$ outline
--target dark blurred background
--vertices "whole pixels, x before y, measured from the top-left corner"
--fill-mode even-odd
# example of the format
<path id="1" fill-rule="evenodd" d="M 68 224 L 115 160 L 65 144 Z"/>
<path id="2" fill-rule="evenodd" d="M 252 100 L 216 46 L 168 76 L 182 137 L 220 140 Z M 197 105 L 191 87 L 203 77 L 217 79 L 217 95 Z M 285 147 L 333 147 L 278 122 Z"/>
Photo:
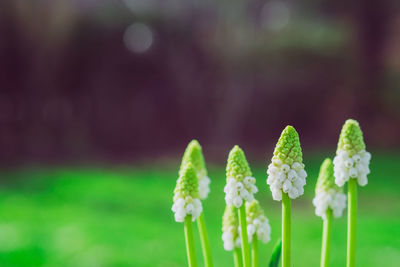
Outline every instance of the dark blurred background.
<path id="1" fill-rule="evenodd" d="M 400 23 L 399 2 L 394 0 L 313 1 L 273 0 L 228 1 L 166 0 L 2 0 L 0 4 L 0 161 L 3 165 L 31 162 L 117 161 L 121 162 L 180 154 L 190 138 L 198 138 L 213 159 L 224 159 L 229 148 L 237 142 L 254 155 L 265 155 L 267 147 L 272 147 L 286 123 L 294 125 L 300 133 L 301 140 L 309 149 L 334 148 L 343 122 L 350 117 L 360 120 L 369 147 L 380 149 L 398 149 L 400 145 Z"/>

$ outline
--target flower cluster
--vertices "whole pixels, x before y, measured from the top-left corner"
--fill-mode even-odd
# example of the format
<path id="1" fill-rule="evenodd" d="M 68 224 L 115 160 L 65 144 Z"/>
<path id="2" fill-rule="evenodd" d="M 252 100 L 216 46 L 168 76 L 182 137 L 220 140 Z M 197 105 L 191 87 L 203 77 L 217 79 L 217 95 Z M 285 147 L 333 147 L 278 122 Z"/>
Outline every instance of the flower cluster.
<path id="1" fill-rule="evenodd" d="M 209 185 L 211 181 L 207 175 L 207 171 L 203 155 L 201 146 L 197 140 L 192 140 L 188 145 L 183 156 L 181 166 L 181 170 L 188 162 L 192 163 L 196 171 L 198 180 L 199 188 L 200 199 L 206 199 L 210 191 Z"/>
<path id="2" fill-rule="evenodd" d="M 363 138 L 362 132 L 357 121 L 350 119 L 345 122 L 340 135 L 337 152 L 333 162 L 334 166 L 335 183 L 339 186 L 343 186 L 350 178 L 357 179 L 359 186 L 365 186 L 368 182 L 367 175 L 370 173 L 369 164 L 371 158 L 371 154 L 365 150 L 365 144 Z"/>
<path id="3" fill-rule="evenodd" d="M 245 201 L 251 202 L 254 198 L 253 194 L 257 193 L 258 190 L 255 184 L 256 180 L 252 175 L 248 164 L 243 151 L 236 145 L 231 151 L 228 158 L 227 168 L 226 173 L 227 179 L 227 183 L 224 189 L 225 195 L 226 193 L 225 199 L 227 206 L 233 205 L 238 208 L 242 206 Z"/>
<path id="4" fill-rule="evenodd" d="M 313 200 L 313 204 L 316 209 L 315 211 L 316 215 L 322 217 L 324 220 L 326 217 L 326 213 L 328 209 L 332 210 L 334 217 L 340 217 L 342 214 L 346 206 L 346 196 L 343 192 L 341 188 L 336 185 L 334 181 L 334 173 L 333 164 L 331 159 L 326 158 L 321 166 L 319 175 L 316 187 L 316 195 Z"/>
<path id="5" fill-rule="evenodd" d="M 268 166 L 267 172 L 268 176 L 267 183 L 270 187 L 273 199 L 278 201 L 282 200 L 282 192 L 287 193 L 290 198 L 294 199 L 304 194 L 304 186 L 306 183 L 307 174 L 304 169 L 304 165 L 302 162 L 302 152 L 298 135 L 295 129 L 291 126 L 287 126 L 282 133 L 274 151 L 274 155 L 272 159 L 272 163 Z"/>
<path id="6" fill-rule="evenodd" d="M 313 204 L 316 208 L 315 212 L 317 216 L 321 216 L 324 220 L 326 217 L 326 212 L 329 207 L 332 211 L 334 216 L 337 217 L 341 217 L 344 209 L 346 208 L 346 195 L 342 193 L 340 193 L 332 189 L 327 190 L 329 191 L 324 191 L 318 192 L 313 200 Z"/>
<path id="7" fill-rule="evenodd" d="M 178 222 L 183 222 L 186 216 L 191 215 L 193 221 L 201 214 L 202 210 L 202 205 L 199 197 L 198 182 L 196 173 L 195 169 L 191 163 L 187 163 L 187 165 L 182 168 L 180 172 L 180 177 L 178 178 L 176 187 L 174 191 L 174 203 L 171 210 L 175 213 L 175 220 Z"/>
<path id="8" fill-rule="evenodd" d="M 335 181 L 338 186 L 343 186 L 345 182 L 346 182 L 351 178 L 357 179 L 359 186 L 365 186 L 368 182 L 367 175 L 370 173 L 369 164 L 371 158 L 371 154 L 367 151 L 363 150 L 356 154 L 354 154 L 351 158 L 345 150 L 339 150 L 336 156 L 333 161 L 335 166 L 334 169 L 335 177 L 336 177 Z"/>
<path id="9" fill-rule="evenodd" d="M 233 205 L 238 208 L 242 206 L 244 200 L 250 202 L 254 200 L 254 195 L 258 190 L 255 184 L 255 178 L 249 176 L 244 178 L 242 182 L 238 181 L 233 178 L 228 178 L 226 186 L 224 187 L 224 191 L 226 194 L 225 198 L 227 205 Z"/>
<path id="10" fill-rule="evenodd" d="M 247 233 L 248 231 L 249 242 L 253 242 L 252 241 L 255 234 L 259 240 L 264 243 L 268 243 L 270 241 L 271 229 L 270 224 L 269 226 L 269 221 L 265 215 L 263 210 L 260 206 L 258 200 L 254 200 L 250 203 L 246 203 L 247 225 Z"/>
<path id="11" fill-rule="evenodd" d="M 224 245 L 224 249 L 228 251 L 232 251 L 235 247 L 240 248 L 241 246 L 241 239 L 238 218 L 237 210 L 234 206 L 230 205 L 232 206 L 226 206 L 225 211 L 223 217 L 223 223 L 222 232 L 223 230 L 222 238 Z"/>

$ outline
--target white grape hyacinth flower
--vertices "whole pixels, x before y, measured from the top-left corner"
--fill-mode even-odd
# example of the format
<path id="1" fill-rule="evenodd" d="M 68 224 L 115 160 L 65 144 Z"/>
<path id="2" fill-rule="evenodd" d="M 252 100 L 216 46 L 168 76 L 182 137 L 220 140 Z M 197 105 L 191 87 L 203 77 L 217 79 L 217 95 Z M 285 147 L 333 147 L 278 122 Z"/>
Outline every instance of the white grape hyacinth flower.
<path id="1" fill-rule="evenodd" d="M 188 215 L 192 215 L 192 221 L 193 221 L 198 217 L 199 217 L 202 211 L 202 205 L 200 199 L 195 198 L 194 200 L 191 196 L 187 196 L 184 200 L 184 198 L 179 198 L 174 201 L 174 203 L 172 207 L 172 211 L 174 212 L 175 220 L 178 222 L 183 222 L 186 216 Z"/>
<path id="2" fill-rule="evenodd" d="M 236 180 L 236 179 L 231 177 L 227 179 L 227 183 L 224 189 L 225 195 L 226 193 L 225 200 L 227 205 L 232 205 L 238 208 L 242 206 L 245 201 L 250 202 L 254 200 L 254 194 L 258 192 L 258 188 L 255 184 L 257 180 L 253 177 L 247 176 L 241 181 Z"/>
<path id="3" fill-rule="evenodd" d="M 172 210 L 174 213 L 175 220 L 178 222 L 184 222 L 186 216 L 191 215 L 192 221 L 199 217 L 202 211 L 202 202 L 201 204 L 198 188 L 198 181 L 195 168 L 192 163 L 188 163 L 181 167 L 181 171 L 179 172 L 179 176 L 174 192 Z"/>
<path id="4" fill-rule="evenodd" d="M 270 241 L 271 229 L 269 222 L 269 221 L 264 215 L 260 215 L 260 216 L 253 220 L 248 220 L 247 230 L 249 239 L 249 242 L 253 242 L 252 241 L 254 234 L 256 234 L 258 239 L 259 240 L 264 243 L 268 243 Z"/>
<path id="5" fill-rule="evenodd" d="M 304 194 L 304 188 L 306 181 L 307 174 L 304 168 L 304 164 L 298 162 L 294 162 L 291 166 L 283 163 L 280 159 L 273 159 L 271 164 L 268 166 L 267 175 L 268 173 L 267 183 L 270 187 L 272 194 L 273 199 L 278 201 L 282 201 L 282 191 L 288 194 L 290 198 L 295 199 L 300 196 Z"/>
<path id="6" fill-rule="evenodd" d="M 329 207 L 333 211 L 333 216 L 337 218 L 342 216 L 343 211 L 346 207 L 346 195 L 333 189 L 329 189 L 328 191 L 320 191 L 318 192 L 313 200 L 313 205 L 314 205 L 316 209 L 315 210 L 316 215 L 321 217 L 326 220 L 326 213 Z"/>
<path id="7" fill-rule="evenodd" d="M 340 187 L 344 185 L 350 178 L 357 179 L 359 186 L 365 186 L 368 182 L 367 176 L 370 172 L 369 165 L 371 157 L 371 154 L 365 150 L 362 150 L 350 157 L 348 153 L 344 150 L 338 150 L 336 155 L 333 161 L 334 165 L 334 169 L 335 183 Z"/>

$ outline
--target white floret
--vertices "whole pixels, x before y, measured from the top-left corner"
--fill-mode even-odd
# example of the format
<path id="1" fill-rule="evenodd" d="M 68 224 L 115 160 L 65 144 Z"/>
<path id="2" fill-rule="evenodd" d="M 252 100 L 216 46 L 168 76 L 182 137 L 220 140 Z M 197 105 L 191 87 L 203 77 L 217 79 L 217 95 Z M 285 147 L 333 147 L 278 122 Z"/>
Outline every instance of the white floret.
<path id="1" fill-rule="evenodd" d="M 340 192 L 338 192 L 330 188 L 327 192 L 322 190 L 318 192 L 313 200 L 313 204 L 315 207 L 315 211 L 316 215 L 321 217 L 326 220 L 326 212 L 328 208 L 332 209 L 332 210 L 334 217 L 341 217 L 344 209 L 346 208 L 346 195 Z"/>
<path id="2" fill-rule="evenodd" d="M 256 219 L 252 220 L 249 218 L 246 220 L 248 221 L 247 230 L 249 241 L 250 242 L 252 242 L 254 235 L 257 235 L 258 240 L 259 240 L 264 243 L 268 243 L 270 241 L 271 229 L 268 219 L 263 215 L 259 215 Z"/>
<path id="3" fill-rule="evenodd" d="M 290 198 L 294 199 L 304 194 L 304 185 L 306 184 L 306 180 L 307 174 L 304 169 L 304 165 L 298 162 L 294 162 L 290 167 L 288 164 L 283 164 L 281 160 L 275 158 L 268 167 L 267 173 L 268 175 L 267 183 L 270 187 L 272 194 L 273 199 L 278 201 L 282 200 L 282 191 L 288 194 Z"/>
<path id="4" fill-rule="evenodd" d="M 190 197 L 186 197 L 185 199 L 183 198 L 177 198 L 172 207 L 172 211 L 174 212 L 175 220 L 178 222 L 183 222 L 186 216 L 188 215 L 192 215 L 192 219 L 193 221 L 198 217 L 199 217 L 202 211 L 202 205 L 200 200 L 196 198 L 194 199 Z"/>
<path id="5" fill-rule="evenodd" d="M 255 184 L 256 181 L 254 177 L 247 176 L 242 181 L 238 181 L 232 177 L 228 178 L 226 186 L 224 188 L 225 196 L 225 200 L 227 205 L 233 205 L 239 209 L 245 202 L 245 201 L 250 202 L 254 200 L 254 194 L 258 192 L 258 189 Z"/>
<path id="6" fill-rule="evenodd" d="M 368 151 L 363 150 L 356 154 L 350 157 L 347 152 L 343 150 L 339 150 L 333 161 L 334 165 L 334 169 L 335 183 L 339 186 L 343 186 L 350 178 L 357 179 L 359 186 L 365 186 L 368 182 L 367 176 L 370 172 L 369 165 L 371 155 Z"/>

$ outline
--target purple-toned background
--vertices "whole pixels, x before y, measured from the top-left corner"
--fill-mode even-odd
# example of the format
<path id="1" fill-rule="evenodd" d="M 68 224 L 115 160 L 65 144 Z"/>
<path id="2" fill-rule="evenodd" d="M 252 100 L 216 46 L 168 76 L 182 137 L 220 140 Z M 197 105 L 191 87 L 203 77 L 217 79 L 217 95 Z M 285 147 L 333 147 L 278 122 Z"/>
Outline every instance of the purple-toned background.
<path id="1" fill-rule="evenodd" d="M 365 133 L 367 144 L 372 149 L 398 149 L 400 144 L 400 15 L 397 1 L 327 1 L 253 0 L 247 1 L 141 0 L 107 1 L 103 0 L 47 1 L 6 0 L 0 2 L 0 163 L 4 165 L 29 162 L 130 161 L 163 157 L 182 152 L 189 139 L 198 138 L 214 159 L 222 159 L 235 142 L 261 156 L 274 144 L 285 124 L 292 124 L 299 131 L 302 143 L 309 149 L 334 149 L 341 125 L 349 117 L 359 120 Z"/>

